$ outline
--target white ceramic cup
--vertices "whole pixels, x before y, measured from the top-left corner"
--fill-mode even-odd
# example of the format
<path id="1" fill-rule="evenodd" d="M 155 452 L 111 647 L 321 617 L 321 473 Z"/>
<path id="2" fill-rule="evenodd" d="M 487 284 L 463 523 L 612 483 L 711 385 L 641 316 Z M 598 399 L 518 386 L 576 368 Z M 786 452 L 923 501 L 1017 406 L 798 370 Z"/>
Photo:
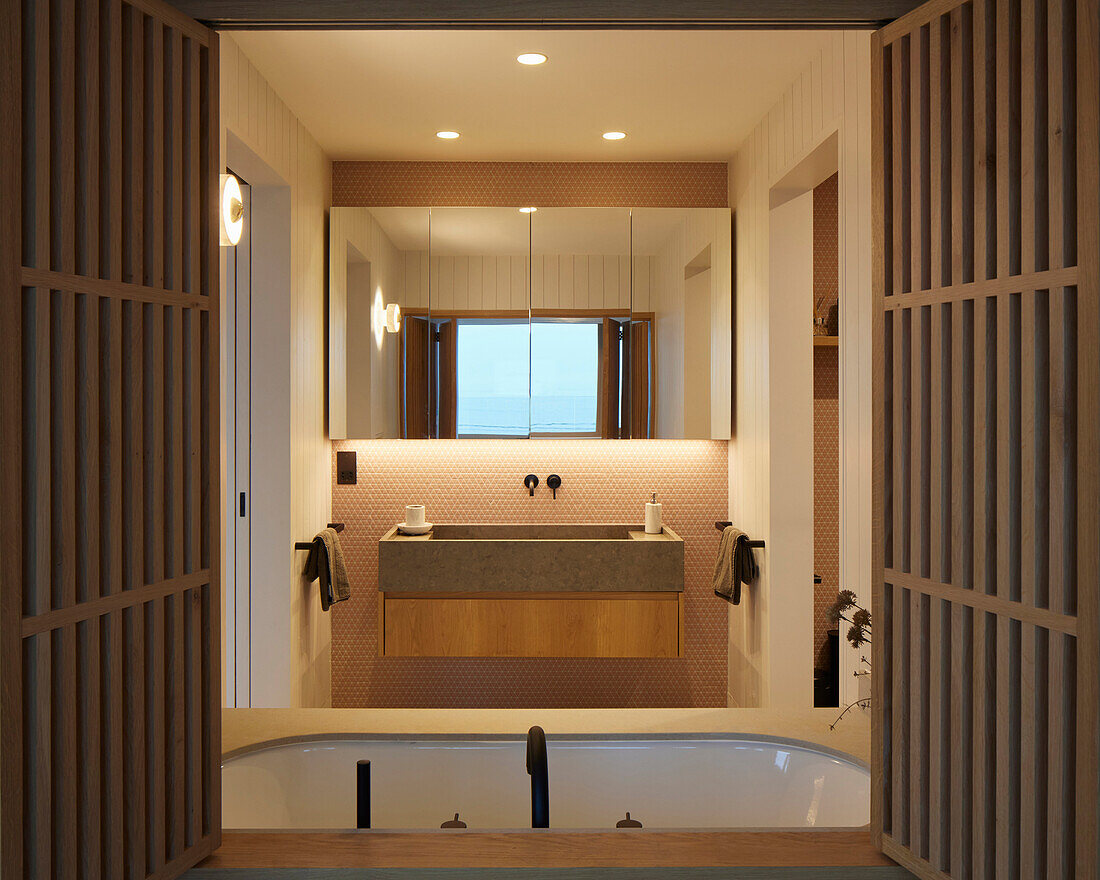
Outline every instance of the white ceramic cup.
<path id="1" fill-rule="evenodd" d="M 405 509 L 406 513 L 406 525 L 415 527 L 424 525 L 426 520 L 425 505 L 407 505 Z"/>

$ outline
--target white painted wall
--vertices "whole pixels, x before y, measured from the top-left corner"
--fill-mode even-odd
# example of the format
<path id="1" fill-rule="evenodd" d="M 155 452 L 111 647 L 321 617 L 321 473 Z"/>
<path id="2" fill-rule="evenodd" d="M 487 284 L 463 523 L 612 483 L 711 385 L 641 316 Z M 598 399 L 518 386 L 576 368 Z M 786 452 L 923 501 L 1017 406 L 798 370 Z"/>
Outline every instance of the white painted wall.
<path id="1" fill-rule="evenodd" d="M 812 349 L 813 293 L 813 195 L 811 190 L 769 211 L 769 411 L 770 450 L 768 546 L 778 551 L 769 555 L 769 588 L 761 598 L 760 609 L 764 625 L 764 650 L 769 657 L 768 686 L 772 705 L 804 707 L 812 705 L 813 631 L 813 379 Z"/>
<path id="2" fill-rule="evenodd" d="M 871 521 L 871 351 L 870 34 L 861 32 L 838 32 L 741 145 L 730 162 L 730 203 L 735 215 L 736 259 L 735 433 L 729 447 L 731 519 L 747 532 L 768 542 L 766 550 L 758 552 L 762 576 L 737 607 L 730 607 L 729 703 L 744 706 L 776 706 L 788 704 L 790 697 L 770 673 L 789 645 L 767 643 L 766 601 L 772 588 L 773 560 L 792 549 L 772 541 L 772 472 L 777 466 L 773 451 L 784 441 L 773 429 L 775 395 L 771 379 L 772 350 L 790 344 L 772 324 L 770 225 L 771 189 L 835 132 L 839 159 L 840 283 L 841 581 L 868 603 L 870 595 Z M 854 699 L 858 684 L 852 676 L 859 656 L 841 645 L 841 698 Z M 796 488 L 808 496 L 813 481 Z M 771 612 L 782 615 L 784 609 L 771 605 Z M 812 532 L 804 541 L 812 548 Z"/>
<path id="3" fill-rule="evenodd" d="M 631 309 L 631 258 L 622 255 L 534 255 L 530 270 L 530 307 L 536 309 Z M 528 260 L 523 256 L 488 256 L 469 255 L 432 257 L 431 305 L 433 310 L 527 310 Z M 651 257 L 639 256 L 634 259 L 633 287 L 635 311 L 649 311 Z M 413 253 L 406 253 L 406 266 L 416 265 L 417 278 L 427 269 L 426 256 L 415 262 Z"/>
<path id="4" fill-rule="evenodd" d="M 236 169 L 284 205 L 270 210 L 286 212 L 289 226 L 279 234 L 285 245 L 281 259 L 274 256 L 263 267 L 257 254 L 253 274 L 253 374 L 262 383 L 253 387 L 254 426 L 279 453 L 269 463 L 270 473 L 257 476 L 258 453 L 253 455 L 253 492 L 262 487 L 266 478 L 283 481 L 269 484 L 272 524 L 268 530 L 253 529 L 253 558 L 264 566 L 259 577 L 253 572 L 252 603 L 262 616 L 253 620 L 253 706 L 326 706 L 330 704 L 330 626 L 328 616 L 321 612 L 315 585 L 306 584 L 301 574 L 306 554 L 293 552 L 293 541 L 310 538 L 329 518 L 331 506 L 331 458 L 324 425 L 324 375 L 325 357 L 324 296 L 325 212 L 330 200 L 331 161 L 227 34 L 220 39 L 221 156 L 250 166 Z M 224 302 L 221 319 L 224 377 L 227 317 Z M 253 213 L 264 211 L 253 192 Z M 257 406 L 257 392 L 269 402 L 267 407 Z M 266 340 L 262 350 L 256 339 L 257 332 Z M 227 424 L 223 401 L 222 425 Z"/>
<path id="5" fill-rule="evenodd" d="M 399 335 L 382 332 L 377 325 L 376 303 L 410 305 L 405 291 L 407 268 L 411 265 L 417 270 L 413 276 L 414 291 L 419 286 L 419 262 L 396 248 L 372 213 L 366 208 L 330 208 L 329 217 L 329 435 L 332 439 L 359 438 L 395 438 L 399 436 L 397 395 L 398 387 Z"/>

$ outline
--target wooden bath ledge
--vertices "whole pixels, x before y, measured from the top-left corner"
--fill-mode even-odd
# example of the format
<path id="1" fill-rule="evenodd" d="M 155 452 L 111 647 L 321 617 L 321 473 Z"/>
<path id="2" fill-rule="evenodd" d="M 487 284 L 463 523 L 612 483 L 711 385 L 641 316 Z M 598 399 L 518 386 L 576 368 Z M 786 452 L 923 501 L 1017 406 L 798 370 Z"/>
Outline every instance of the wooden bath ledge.
<path id="1" fill-rule="evenodd" d="M 221 848 L 197 866 L 196 879 L 206 870 L 298 868 L 309 869 L 357 868 L 378 869 L 386 868 L 655 867 L 795 867 L 850 866 L 889 867 L 895 864 L 874 848 L 869 829 L 832 831 L 726 831 L 488 832 L 450 831 L 408 832 L 367 831 L 327 832 L 224 832 Z"/>

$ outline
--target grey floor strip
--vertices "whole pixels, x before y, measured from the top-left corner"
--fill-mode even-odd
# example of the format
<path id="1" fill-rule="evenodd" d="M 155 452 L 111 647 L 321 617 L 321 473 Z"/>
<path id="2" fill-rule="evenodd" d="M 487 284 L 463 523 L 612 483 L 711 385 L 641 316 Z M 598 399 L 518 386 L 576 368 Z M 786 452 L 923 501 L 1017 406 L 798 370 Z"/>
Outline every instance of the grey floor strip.
<path id="1" fill-rule="evenodd" d="M 335 869 L 194 869 L 184 875 L 185 880 L 514 880 L 639 880 L 912 880 L 912 875 L 900 867 L 701 867 L 627 868 L 623 867 L 587 868 L 458 868 L 424 869 L 406 868 L 372 869 L 341 868 Z"/>

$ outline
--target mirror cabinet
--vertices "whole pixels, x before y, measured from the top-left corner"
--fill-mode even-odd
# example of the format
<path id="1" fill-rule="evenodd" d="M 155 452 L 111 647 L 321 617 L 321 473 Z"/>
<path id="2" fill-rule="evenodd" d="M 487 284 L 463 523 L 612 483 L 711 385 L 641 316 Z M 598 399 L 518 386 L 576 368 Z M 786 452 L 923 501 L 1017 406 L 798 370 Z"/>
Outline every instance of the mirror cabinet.
<path id="1" fill-rule="evenodd" d="M 728 439 L 730 435 L 732 372 L 731 218 L 728 209 L 702 209 L 386 207 L 330 209 L 329 257 L 329 426 L 331 438 L 483 438 Z"/>

